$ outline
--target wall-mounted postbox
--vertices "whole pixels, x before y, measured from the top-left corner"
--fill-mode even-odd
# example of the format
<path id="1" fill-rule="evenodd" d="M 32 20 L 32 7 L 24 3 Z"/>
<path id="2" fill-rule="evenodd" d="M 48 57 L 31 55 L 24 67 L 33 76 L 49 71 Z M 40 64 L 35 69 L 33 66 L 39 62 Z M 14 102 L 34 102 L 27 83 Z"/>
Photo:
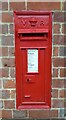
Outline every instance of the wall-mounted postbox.
<path id="1" fill-rule="evenodd" d="M 51 50 L 52 26 L 52 16 L 51 12 L 47 12 L 27 11 L 20 11 L 22 12 L 15 11 L 14 14 L 15 33 L 15 46 L 16 64 L 16 104 L 18 109 L 29 108 L 49 108 L 51 105 Z"/>

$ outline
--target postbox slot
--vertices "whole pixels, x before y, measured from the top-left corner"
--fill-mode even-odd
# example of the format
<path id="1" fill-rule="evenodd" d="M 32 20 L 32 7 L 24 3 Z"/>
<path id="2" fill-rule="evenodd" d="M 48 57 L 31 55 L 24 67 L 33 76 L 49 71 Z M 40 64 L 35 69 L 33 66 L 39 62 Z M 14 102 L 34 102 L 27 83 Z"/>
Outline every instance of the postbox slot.
<path id="1" fill-rule="evenodd" d="M 22 33 L 22 37 L 40 37 L 47 36 L 47 34 L 45 33 Z"/>

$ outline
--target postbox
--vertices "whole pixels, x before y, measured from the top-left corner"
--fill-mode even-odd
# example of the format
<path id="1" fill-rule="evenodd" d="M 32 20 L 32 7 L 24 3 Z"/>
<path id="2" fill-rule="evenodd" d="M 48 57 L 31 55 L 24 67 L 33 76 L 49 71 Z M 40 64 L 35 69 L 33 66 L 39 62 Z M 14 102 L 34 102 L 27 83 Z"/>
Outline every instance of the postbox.
<path id="1" fill-rule="evenodd" d="M 37 11 L 15 11 L 14 14 L 14 20 L 15 38 L 15 54 L 16 60 L 15 58 L 16 64 L 16 105 L 17 109 L 21 109 L 28 108 L 26 109 L 33 108 L 50 108 L 51 106 L 51 63 L 52 45 L 52 14 L 51 12 Z"/>

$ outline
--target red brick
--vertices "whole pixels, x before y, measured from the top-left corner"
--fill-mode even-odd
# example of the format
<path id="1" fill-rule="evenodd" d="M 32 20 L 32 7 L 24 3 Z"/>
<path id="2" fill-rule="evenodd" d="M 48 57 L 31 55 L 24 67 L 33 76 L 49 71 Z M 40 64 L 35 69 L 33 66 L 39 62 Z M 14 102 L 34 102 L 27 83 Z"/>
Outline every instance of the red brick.
<path id="1" fill-rule="evenodd" d="M 3 83 L 3 87 L 6 88 L 15 88 L 15 80 L 4 80 Z"/>
<path id="2" fill-rule="evenodd" d="M 3 34 L 7 34 L 8 32 L 8 25 L 4 24 L 3 26 L 2 24 L 2 32 Z"/>
<path id="3" fill-rule="evenodd" d="M 3 11 L 8 10 L 8 2 L 2 2 L 2 9 Z"/>
<path id="4" fill-rule="evenodd" d="M 0 68 L 0 79 L 2 76 L 2 68 Z"/>
<path id="5" fill-rule="evenodd" d="M 65 97 L 64 94 L 64 90 L 59 90 L 59 96 L 60 98 L 64 98 Z"/>
<path id="6" fill-rule="evenodd" d="M 7 68 L 2 68 L 2 77 L 8 77 L 9 75 L 9 69 Z"/>
<path id="7" fill-rule="evenodd" d="M 53 89 L 52 92 L 52 97 L 54 98 L 58 98 L 58 90 L 57 89 Z"/>
<path id="8" fill-rule="evenodd" d="M 0 118 L 2 118 L 2 110 L 0 110 Z"/>
<path id="9" fill-rule="evenodd" d="M 63 67 L 65 66 L 66 68 L 66 57 L 65 59 L 63 58 L 53 58 L 53 66 L 56 67 L 60 67 L 58 66 Z"/>
<path id="10" fill-rule="evenodd" d="M 10 90 L 2 90 L 2 99 L 9 99 L 10 97 Z"/>
<path id="11" fill-rule="evenodd" d="M 66 2 L 62 2 L 62 10 L 65 11 L 66 11 Z"/>
<path id="12" fill-rule="evenodd" d="M 8 56 L 8 47 L 4 47 L 0 48 L 1 50 L 2 48 L 2 56 Z"/>
<path id="13" fill-rule="evenodd" d="M 66 42 L 65 37 L 66 39 L 66 36 L 60 35 L 54 35 L 53 40 L 53 45 L 64 45 Z"/>
<path id="14" fill-rule="evenodd" d="M 58 77 L 58 69 L 53 69 L 53 75 L 51 76 L 55 77 Z"/>
<path id="15" fill-rule="evenodd" d="M 64 100 L 52 100 L 52 108 L 64 108 Z"/>
<path id="16" fill-rule="evenodd" d="M 3 58 L 2 61 L 4 67 L 14 67 L 15 65 L 15 63 L 14 58 Z"/>
<path id="17" fill-rule="evenodd" d="M 66 77 L 66 69 L 60 69 L 60 77 Z"/>
<path id="18" fill-rule="evenodd" d="M 9 47 L 9 56 L 15 56 L 15 52 L 14 47 Z"/>
<path id="19" fill-rule="evenodd" d="M 64 88 L 64 79 L 60 80 L 62 79 L 53 79 L 52 82 L 52 88 Z"/>
<path id="20" fill-rule="evenodd" d="M 49 118 L 50 116 L 50 110 L 30 110 L 29 113 L 29 117 L 32 118 Z"/>
<path id="21" fill-rule="evenodd" d="M 4 101 L 0 100 L 0 109 L 4 108 L 3 107 L 3 102 Z"/>
<path id="22" fill-rule="evenodd" d="M 59 34 L 60 32 L 60 28 L 61 28 L 60 24 L 54 24 L 54 32 L 55 34 Z"/>
<path id="23" fill-rule="evenodd" d="M 0 56 L 8 56 L 8 47 L 0 47 Z"/>
<path id="24" fill-rule="evenodd" d="M 58 56 L 58 51 L 59 53 L 58 48 L 59 47 L 54 47 L 53 52 L 53 56 Z"/>
<path id="25" fill-rule="evenodd" d="M 2 5 L 2 2 L 0 2 L 0 10 L 2 10 L 2 7 L 1 9 Z"/>
<path id="26" fill-rule="evenodd" d="M 62 33 L 65 34 L 66 34 L 66 24 L 62 24 Z"/>
<path id="27" fill-rule="evenodd" d="M 66 100 L 64 100 L 64 108 L 66 108 Z"/>
<path id="28" fill-rule="evenodd" d="M 2 81 L 0 79 L 0 90 L 2 87 Z"/>
<path id="29" fill-rule="evenodd" d="M 10 110 L 3 110 L 2 113 L 2 118 L 10 118 L 8 119 L 12 118 L 12 111 Z"/>
<path id="30" fill-rule="evenodd" d="M 2 99 L 2 90 L 0 90 L 0 99 Z"/>
<path id="31" fill-rule="evenodd" d="M 4 103 L 4 108 L 7 109 L 11 109 L 15 108 L 15 104 L 13 100 L 5 100 Z"/>
<path id="32" fill-rule="evenodd" d="M 0 23 L 0 34 L 2 34 L 2 25 Z M 0 22 L 1 22 L 1 21 L 0 20 Z"/>
<path id="33" fill-rule="evenodd" d="M 0 56 L 2 56 L 2 47 L 0 47 Z"/>
<path id="34" fill-rule="evenodd" d="M 27 111 L 25 110 L 13 110 L 13 118 L 18 119 L 18 120 L 24 118 L 26 118 L 27 115 Z"/>
<path id="35" fill-rule="evenodd" d="M 24 10 L 25 8 L 25 2 L 10 2 L 10 10 Z"/>
<path id="36" fill-rule="evenodd" d="M 10 69 L 10 74 L 11 78 L 15 78 L 15 69 L 13 68 Z"/>
<path id="37" fill-rule="evenodd" d="M 12 46 L 13 44 L 13 40 L 14 40 L 13 36 L 4 36 L 3 34 L 2 39 L 2 45 L 7 46 Z"/>
<path id="38" fill-rule="evenodd" d="M 57 22 L 64 22 L 64 12 L 55 12 L 54 15 L 54 21 Z"/>
<path id="39" fill-rule="evenodd" d="M 59 56 L 64 56 L 62 57 L 66 56 L 66 47 L 60 47 L 59 52 Z"/>
<path id="40" fill-rule="evenodd" d="M 60 8 L 60 2 L 36 2 L 32 1 L 34 2 L 30 1 L 32 2 L 28 2 L 28 6 L 27 7 L 29 11 L 30 9 L 33 10 L 47 10 L 45 11 L 54 10 L 59 10 Z"/>
<path id="41" fill-rule="evenodd" d="M 10 92 L 11 98 L 15 98 L 16 96 L 16 91 L 15 90 L 11 90 L 11 94 Z"/>
<path id="42" fill-rule="evenodd" d="M 13 22 L 13 18 L 12 13 L 8 12 L 2 12 L 2 22 L 7 22 L 5 23 L 12 22 Z"/>
<path id="43" fill-rule="evenodd" d="M 10 34 L 14 34 L 14 28 L 13 24 L 10 24 L 9 28 L 10 26 Z"/>
<path id="44" fill-rule="evenodd" d="M 50 118 L 53 118 L 58 117 L 58 110 L 51 110 L 50 113 Z"/>

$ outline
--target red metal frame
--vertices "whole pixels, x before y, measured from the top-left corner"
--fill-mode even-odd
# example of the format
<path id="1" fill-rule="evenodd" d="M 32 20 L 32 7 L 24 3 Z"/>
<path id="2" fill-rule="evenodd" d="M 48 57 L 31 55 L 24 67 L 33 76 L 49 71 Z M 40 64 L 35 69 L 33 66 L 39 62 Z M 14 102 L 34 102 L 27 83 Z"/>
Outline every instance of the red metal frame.
<path id="1" fill-rule="evenodd" d="M 50 108 L 51 106 L 51 67 L 52 69 L 51 64 L 52 46 L 52 14 L 51 12 L 37 11 L 14 11 L 14 19 L 15 37 L 15 52 L 16 60 L 15 58 L 16 66 L 16 105 L 17 109 L 26 109 L 39 108 L 37 109 L 46 108 Z M 27 70 L 27 49 L 38 49 L 38 73 L 28 73 Z M 34 97 L 32 103 L 29 99 L 27 100 L 23 98 L 23 97 L 25 90 L 27 94 L 27 82 L 25 85 L 26 80 L 29 76 L 32 80 L 31 82 L 34 82 L 34 77 L 37 82 L 37 78 L 38 80 L 37 84 L 38 88 L 36 88 L 39 92 L 38 94 L 36 91 L 31 93 Z M 23 33 L 27 33 L 28 34 L 30 33 L 32 35 L 32 33 L 36 33 L 38 35 L 37 33 L 45 33 L 49 36 L 45 37 L 47 36 L 27 36 L 22 36 Z M 42 98 L 42 102 L 40 99 L 40 102 L 36 102 L 37 97 L 35 96 L 38 96 L 38 100 L 41 95 L 44 97 L 44 100 Z M 30 83 L 30 89 L 34 90 L 31 88 L 31 84 L 35 89 L 34 84 L 35 83 Z M 43 88 L 40 89 L 39 85 L 43 86 Z M 27 18 L 27 24 L 24 22 Z M 41 94 L 41 90 L 43 90 L 44 88 L 44 90 Z M 41 82 L 40 80 L 39 78 L 41 78 Z M 44 79 L 42 78 L 43 76 L 44 78 Z M 44 19 L 44 24 L 43 22 Z M 43 85 L 44 83 L 44 86 Z M 44 96 L 43 95 L 44 93 Z"/>

